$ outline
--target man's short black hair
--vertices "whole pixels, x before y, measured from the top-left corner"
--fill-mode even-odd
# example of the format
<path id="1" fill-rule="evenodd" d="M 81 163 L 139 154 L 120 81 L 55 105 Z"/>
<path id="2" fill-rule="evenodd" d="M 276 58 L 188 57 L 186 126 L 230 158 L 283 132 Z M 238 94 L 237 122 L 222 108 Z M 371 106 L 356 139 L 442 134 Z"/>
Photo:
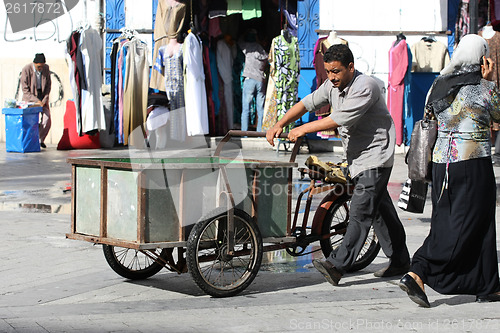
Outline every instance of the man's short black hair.
<path id="1" fill-rule="evenodd" d="M 354 63 L 354 58 L 352 53 L 348 46 L 343 44 L 337 44 L 330 46 L 327 50 L 324 55 L 324 63 L 330 63 L 336 61 L 340 62 L 344 67 L 348 67 L 351 62 Z"/>

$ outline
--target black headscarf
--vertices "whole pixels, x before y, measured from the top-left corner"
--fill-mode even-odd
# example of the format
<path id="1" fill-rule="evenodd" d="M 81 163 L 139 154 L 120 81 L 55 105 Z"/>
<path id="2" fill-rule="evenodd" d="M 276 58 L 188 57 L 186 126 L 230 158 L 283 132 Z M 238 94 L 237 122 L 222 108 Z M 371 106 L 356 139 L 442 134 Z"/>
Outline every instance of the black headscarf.
<path id="1" fill-rule="evenodd" d="M 425 108 L 435 114 L 437 114 L 448 108 L 453 102 L 461 87 L 468 85 L 475 85 L 479 84 L 482 77 L 480 65 L 464 65 L 451 73 L 438 76 L 434 82 Z"/>

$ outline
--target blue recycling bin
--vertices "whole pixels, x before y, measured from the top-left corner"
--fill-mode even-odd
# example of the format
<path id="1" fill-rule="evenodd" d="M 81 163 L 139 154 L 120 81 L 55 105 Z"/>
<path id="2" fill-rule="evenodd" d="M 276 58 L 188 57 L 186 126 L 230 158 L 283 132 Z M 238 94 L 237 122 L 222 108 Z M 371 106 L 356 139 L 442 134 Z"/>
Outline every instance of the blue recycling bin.
<path id="1" fill-rule="evenodd" d="M 41 107 L 32 107 L 23 109 L 19 108 L 3 108 L 2 112 L 5 116 L 6 144 L 6 148 L 7 152 L 20 152 L 24 153 L 29 152 L 40 152 L 39 133 L 39 114 L 44 109 Z"/>

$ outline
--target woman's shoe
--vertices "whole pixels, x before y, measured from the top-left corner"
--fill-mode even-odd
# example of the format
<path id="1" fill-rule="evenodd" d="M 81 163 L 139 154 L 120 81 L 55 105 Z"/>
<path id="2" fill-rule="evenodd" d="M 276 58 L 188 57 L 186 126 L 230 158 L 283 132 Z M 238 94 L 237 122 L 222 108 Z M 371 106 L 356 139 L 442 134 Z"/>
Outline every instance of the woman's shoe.
<path id="1" fill-rule="evenodd" d="M 409 274 L 405 274 L 401 279 L 399 283 L 399 287 L 408 294 L 409 298 L 414 302 L 423 307 L 430 308 L 430 304 L 427 297 L 425 293 L 416 282 Z"/>

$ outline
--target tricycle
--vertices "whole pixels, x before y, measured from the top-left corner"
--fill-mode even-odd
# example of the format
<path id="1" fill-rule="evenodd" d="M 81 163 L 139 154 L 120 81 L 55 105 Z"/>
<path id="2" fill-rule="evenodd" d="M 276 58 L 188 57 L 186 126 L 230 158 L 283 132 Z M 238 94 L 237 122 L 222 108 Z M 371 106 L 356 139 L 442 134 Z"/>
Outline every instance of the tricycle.
<path id="1" fill-rule="evenodd" d="M 154 158 L 148 155 L 130 158 L 71 158 L 67 160 L 72 166 L 71 232 L 65 237 L 103 245 L 104 257 L 111 268 L 122 277 L 133 280 L 151 277 L 164 268 L 179 274 L 189 272 L 197 285 L 206 293 L 214 297 L 233 296 L 245 290 L 252 282 L 259 271 L 264 251 L 286 250 L 292 256 L 305 255 L 309 245 L 318 241 L 325 258 L 338 248 L 342 241 L 349 221 L 349 204 L 354 186 L 348 181 L 327 182 L 324 171 L 316 168 L 299 168 L 302 178 L 307 174 L 311 180 L 308 187 L 298 194 L 292 220 L 293 171 L 297 166 L 295 159 L 300 147 L 300 140 L 295 143 L 288 162 L 222 157 L 223 147 L 233 137 L 264 137 L 265 133 L 257 132 L 229 131 L 219 143 L 212 156 L 174 157 Z M 372 227 L 351 271 L 359 270 L 370 264 L 378 254 L 380 246 Z M 310 223 L 309 218 L 313 200 L 320 193 L 325 193 Z M 305 207 L 302 213 L 301 207 L 306 195 Z"/>

